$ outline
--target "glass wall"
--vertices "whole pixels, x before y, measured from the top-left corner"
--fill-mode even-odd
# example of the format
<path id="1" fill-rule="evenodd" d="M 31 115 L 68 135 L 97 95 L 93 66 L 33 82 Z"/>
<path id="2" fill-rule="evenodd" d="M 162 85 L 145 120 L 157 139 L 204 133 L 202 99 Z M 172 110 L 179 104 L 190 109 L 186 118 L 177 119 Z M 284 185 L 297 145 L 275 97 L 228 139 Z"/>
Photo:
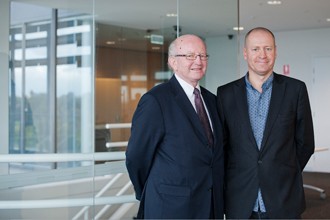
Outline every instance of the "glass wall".
<path id="1" fill-rule="evenodd" d="M 115 123 L 130 123 L 133 114 L 140 97 L 147 91 L 157 84 L 167 81 L 172 75 L 167 66 L 167 52 L 169 43 L 178 36 L 185 34 L 196 34 L 204 39 L 208 47 L 210 55 L 208 72 L 205 78 L 201 83 L 215 93 L 216 87 L 236 77 L 237 69 L 237 52 L 238 48 L 237 33 L 232 29 L 238 25 L 238 2 L 227 0 L 208 0 L 204 1 L 190 0 L 165 0 L 141 1 L 135 7 L 125 7 L 133 2 L 129 0 L 120 1 L 108 0 L 105 8 L 103 3 L 95 1 L 96 27 L 96 64 L 95 115 L 96 131 L 96 137 L 108 136 L 104 138 L 118 141 L 127 140 L 130 134 L 128 129 L 115 130 L 109 134 L 102 129 L 107 125 Z M 118 148 L 105 148 L 96 144 L 96 150 L 101 151 L 112 151 Z M 233 36 L 229 41 L 228 36 Z M 223 70 L 219 70 L 219 64 Z"/>
<path id="2" fill-rule="evenodd" d="M 105 132 L 104 127 L 110 124 L 126 123 L 130 123 L 133 114 L 140 97 L 148 90 L 154 86 L 167 80 L 172 76 L 167 67 L 167 49 L 169 42 L 175 38 L 177 34 L 173 27 L 177 22 L 177 7 L 176 0 L 164 1 L 159 0 L 155 1 L 148 1 L 149 4 L 142 7 L 134 7 L 134 11 L 129 7 L 125 7 L 130 1 L 123 1 L 109 0 L 105 11 L 104 5 L 96 2 L 95 9 L 95 13 L 99 15 L 99 19 L 96 19 L 96 64 L 95 72 L 96 76 L 95 87 L 95 117 L 96 129 L 96 137 L 100 137 Z M 113 130 L 108 134 L 109 139 L 113 141 L 128 140 L 130 134 L 129 125 L 125 128 Z M 109 149 L 101 145 L 96 142 L 96 151 L 115 151 L 121 148 L 116 147 Z M 152 13 L 149 17 L 139 16 L 147 13 Z M 123 22 L 121 14 L 128 15 Z M 171 12 L 171 16 L 166 16 L 165 11 Z"/>
<path id="3" fill-rule="evenodd" d="M 9 92 L 7 105 L 9 113 L 7 157 L 0 158 L 0 163 L 9 165 L 0 175 L 0 199 L 6 203 L 0 204 L 0 218 L 17 219 L 85 219 L 131 218 L 135 216 L 138 204 L 126 172 L 124 161 L 125 148 L 130 134 L 130 122 L 140 97 L 154 86 L 168 80 L 172 75 L 167 66 L 167 51 L 169 43 L 178 36 L 185 34 L 196 34 L 204 39 L 209 49 L 210 56 L 208 74 L 201 83 L 212 91 L 218 85 L 222 83 L 221 77 L 227 73 L 219 71 L 219 62 L 227 70 L 237 73 L 237 41 L 228 41 L 228 35 L 237 35 L 231 28 L 237 25 L 237 1 L 227 0 L 207 0 L 203 1 L 191 0 L 142 0 L 137 2 L 130 0 L 76 0 L 19 0 L 9 1 L 10 21 L 7 26 L 9 30 L 8 55 L 9 63 L 8 82 Z M 222 60 L 218 53 L 218 47 L 229 49 L 225 52 L 227 60 Z M 201 9 L 207 12 L 207 16 L 199 16 Z"/>
<path id="4" fill-rule="evenodd" d="M 17 154 L 46 153 L 68 153 L 93 152 L 91 138 L 81 141 L 83 137 L 90 137 L 92 105 L 92 87 L 93 83 L 92 52 L 93 43 L 92 38 L 92 16 L 84 13 L 77 13 L 72 10 L 64 10 L 23 3 L 12 2 L 11 6 L 10 41 L 10 52 L 11 58 L 10 73 L 9 134 L 9 153 Z M 44 168 L 58 166 L 71 167 L 75 164 L 44 164 Z M 11 164 L 10 171 L 14 171 L 17 164 Z M 85 105 L 90 108 L 81 108 Z"/>

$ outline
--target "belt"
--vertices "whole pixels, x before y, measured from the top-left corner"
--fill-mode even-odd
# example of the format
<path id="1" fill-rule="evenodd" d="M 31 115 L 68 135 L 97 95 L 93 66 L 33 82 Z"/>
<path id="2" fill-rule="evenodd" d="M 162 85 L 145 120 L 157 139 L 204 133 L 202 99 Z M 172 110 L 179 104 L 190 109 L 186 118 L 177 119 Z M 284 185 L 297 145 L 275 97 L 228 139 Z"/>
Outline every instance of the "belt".
<path id="1" fill-rule="evenodd" d="M 257 212 L 253 211 L 250 217 L 250 219 L 267 219 L 269 218 L 266 212 Z"/>

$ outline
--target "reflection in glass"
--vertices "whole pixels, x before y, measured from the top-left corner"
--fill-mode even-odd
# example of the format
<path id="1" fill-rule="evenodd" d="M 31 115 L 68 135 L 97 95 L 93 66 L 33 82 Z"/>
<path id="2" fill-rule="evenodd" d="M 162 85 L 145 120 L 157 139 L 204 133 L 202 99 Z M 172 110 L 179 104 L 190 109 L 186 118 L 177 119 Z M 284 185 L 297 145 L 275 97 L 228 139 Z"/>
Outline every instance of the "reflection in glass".
<path id="1" fill-rule="evenodd" d="M 85 14 L 66 10 L 54 10 L 44 7 L 16 2 L 12 2 L 11 9 L 10 48 L 12 60 L 10 70 L 11 85 L 10 90 L 10 126 L 9 153 L 66 153 L 93 152 L 91 136 L 92 112 L 91 113 L 93 72 L 92 65 L 92 17 Z M 73 163 L 43 164 L 44 168 L 76 166 L 81 162 Z M 10 166 L 15 167 L 15 163 Z"/>
<path id="2" fill-rule="evenodd" d="M 9 132 L 10 136 L 9 141 L 9 153 L 33 153 L 50 152 L 49 147 L 51 143 L 49 139 L 49 129 L 50 125 L 49 120 L 50 116 L 49 114 L 50 108 L 47 101 L 49 94 L 47 87 L 48 70 L 49 56 L 48 56 L 51 10 L 46 8 L 19 3 L 11 2 L 11 9 L 10 46 L 11 61 L 10 70 L 10 91 Z M 22 12 L 30 10 L 40 14 L 41 18 L 37 20 L 31 19 L 31 14 Z M 11 164 L 11 172 L 22 172 L 15 168 L 20 164 Z"/>
<path id="3" fill-rule="evenodd" d="M 168 28 L 162 26 L 168 18 L 163 14 L 159 14 L 159 25 L 153 29 L 141 29 L 128 26 L 120 26 L 107 23 L 100 21 L 96 24 L 97 29 L 96 36 L 96 68 L 95 101 L 95 122 L 97 126 L 99 125 L 119 123 L 130 123 L 133 114 L 140 98 L 143 94 L 154 86 L 169 79 L 172 76 L 168 69 L 167 62 L 167 50 L 169 42 L 175 38 L 175 32 L 172 27 Z M 110 131 L 109 137 L 111 141 L 119 141 L 128 140 L 130 133 L 129 127 L 125 129 L 118 129 Z M 98 145 L 96 140 L 96 147 L 97 151 L 111 151 L 124 150 L 124 148 L 116 148 L 110 149 Z M 107 133 L 101 129 L 96 129 L 96 136 Z M 175 24 L 176 18 L 170 18 Z M 165 4 L 171 5 L 171 2 Z"/>

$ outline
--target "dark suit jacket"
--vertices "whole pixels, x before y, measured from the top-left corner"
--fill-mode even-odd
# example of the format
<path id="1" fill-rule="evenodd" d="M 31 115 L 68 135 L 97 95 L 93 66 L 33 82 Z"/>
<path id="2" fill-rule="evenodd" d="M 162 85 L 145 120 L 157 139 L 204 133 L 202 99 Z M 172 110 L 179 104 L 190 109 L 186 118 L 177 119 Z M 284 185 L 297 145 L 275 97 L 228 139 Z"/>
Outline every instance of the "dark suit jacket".
<path id="1" fill-rule="evenodd" d="M 225 136 L 226 165 L 225 172 L 225 205 L 226 218 L 244 219 L 249 218 L 256 200 L 258 188 L 260 187 L 268 214 L 270 218 L 293 218 L 298 216 L 305 210 L 305 202 L 302 178 L 302 172 L 314 150 L 314 137 L 310 105 L 306 87 L 304 83 L 295 79 L 274 73 L 274 77 L 269 111 L 260 151 L 257 146 L 250 123 L 247 100 L 245 77 L 218 88 L 217 95 L 218 106 L 220 117 L 224 124 Z"/>
<path id="2" fill-rule="evenodd" d="M 222 133 L 216 107 L 216 96 L 202 87 L 201 92 L 211 117 L 214 133 L 214 144 L 213 149 L 207 146 L 208 140 L 197 115 L 187 96 L 174 75 L 169 81 L 153 88 L 142 97 L 133 116 L 131 134 L 126 153 L 126 163 L 130 178 L 134 186 L 136 197 L 140 201 L 139 218 L 144 211 L 144 218 L 156 218 L 176 219 L 181 218 L 190 219 L 194 218 L 201 219 L 209 218 L 211 207 L 211 197 L 213 192 L 215 218 L 223 218 L 223 171 L 224 167 Z"/>

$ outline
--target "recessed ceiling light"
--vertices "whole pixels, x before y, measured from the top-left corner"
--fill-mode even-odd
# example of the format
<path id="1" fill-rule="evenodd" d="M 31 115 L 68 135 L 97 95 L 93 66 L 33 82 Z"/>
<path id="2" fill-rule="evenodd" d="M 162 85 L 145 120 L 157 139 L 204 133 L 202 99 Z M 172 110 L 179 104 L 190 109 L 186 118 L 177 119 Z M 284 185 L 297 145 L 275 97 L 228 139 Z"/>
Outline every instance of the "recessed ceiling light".
<path id="1" fill-rule="evenodd" d="M 233 30 L 237 31 L 241 31 L 244 30 L 244 27 L 233 27 Z"/>
<path id="2" fill-rule="evenodd" d="M 166 16 L 169 17 L 177 17 L 177 14 L 173 13 L 167 13 Z"/>
<path id="3" fill-rule="evenodd" d="M 283 2 L 274 0 L 272 1 L 267 1 L 267 4 L 272 5 L 279 5 Z"/>
<path id="4" fill-rule="evenodd" d="M 329 22 L 330 22 L 330 18 L 327 18 L 326 21 Z"/>

